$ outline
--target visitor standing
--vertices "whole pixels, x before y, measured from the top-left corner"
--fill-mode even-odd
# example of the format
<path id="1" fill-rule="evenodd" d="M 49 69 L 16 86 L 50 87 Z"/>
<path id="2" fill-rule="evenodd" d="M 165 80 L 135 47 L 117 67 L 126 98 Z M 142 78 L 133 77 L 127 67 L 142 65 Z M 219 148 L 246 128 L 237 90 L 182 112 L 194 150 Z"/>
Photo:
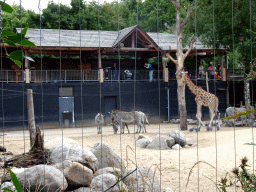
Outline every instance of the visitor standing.
<path id="1" fill-rule="evenodd" d="M 208 68 L 209 77 L 210 79 L 214 79 L 215 74 L 215 70 L 213 66 L 212 65 L 211 63 Z"/>
<path id="2" fill-rule="evenodd" d="M 144 67 L 149 70 L 149 82 L 152 82 L 153 80 L 153 72 L 154 70 L 151 64 L 147 63 L 146 64 L 145 62 Z"/>
<path id="3" fill-rule="evenodd" d="M 204 68 L 202 64 L 200 64 L 199 69 L 199 78 L 201 78 L 202 79 L 204 75 Z"/>
<path id="4" fill-rule="evenodd" d="M 116 80 L 117 72 L 117 70 L 116 63 L 113 63 L 113 69 L 112 67 L 113 72 L 113 76 L 112 80 Z"/>

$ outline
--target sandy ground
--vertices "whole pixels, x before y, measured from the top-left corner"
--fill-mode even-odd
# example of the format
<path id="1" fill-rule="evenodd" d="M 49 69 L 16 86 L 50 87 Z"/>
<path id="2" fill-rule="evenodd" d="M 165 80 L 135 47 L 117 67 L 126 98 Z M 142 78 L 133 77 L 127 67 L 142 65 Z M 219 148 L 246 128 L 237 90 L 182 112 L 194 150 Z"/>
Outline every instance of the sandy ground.
<path id="1" fill-rule="evenodd" d="M 47 129 L 43 130 L 46 138 L 63 135 L 65 137 L 72 138 L 88 149 L 92 148 L 97 142 L 103 142 L 110 146 L 117 154 L 121 156 L 127 167 L 129 169 L 135 166 L 147 166 L 156 172 L 157 177 L 161 185 L 161 191 L 170 186 L 173 191 L 216 191 L 216 187 L 215 183 L 220 181 L 225 175 L 229 171 L 228 178 L 234 178 L 231 172 L 234 167 L 240 165 L 240 159 L 246 155 L 249 160 L 250 170 L 252 173 L 255 161 L 254 151 L 254 145 L 245 144 L 252 142 L 255 136 L 255 130 L 251 128 L 222 128 L 217 132 L 214 131 L 210 132 L 205 131 L 205 127 L 200 133 L 184 131 L 187 138 L 191 138 L 200 145 L 176 150 L 154 150 L 138 148 L 134 144 L 139 134 L 134 134 L 134 126 L 130 125 L 131 134 L 127 134 L 127 130 L 124 135 L 114 134 L 110 126 L 104 126 L 102 135 L 96 134 L 96 127 L 87 128 L 59 129 Z M 6 147 L 7 150 L 19 154 L 29 151 L 29 139 L 28 130 L 23 131 L 7 131 L 0 133 L 1 137 L 0 145 Z M 173 130 L 178 129 L 178 124 L 152 124 L 147 127 L 147 135 L 153 139 L 158 133 L 166 135 Z M 188 181 L 188 177 L 191 170 L 193 171 Z M 202 163 L 195 165 L 197 161 L 202 161 Z M 228 191 L 234 191 L 236 188 L 232 188 Z M 240 191 L 238 187 L 235 191 Z M 186 188 L 187 181 L 188 184 Z"/>

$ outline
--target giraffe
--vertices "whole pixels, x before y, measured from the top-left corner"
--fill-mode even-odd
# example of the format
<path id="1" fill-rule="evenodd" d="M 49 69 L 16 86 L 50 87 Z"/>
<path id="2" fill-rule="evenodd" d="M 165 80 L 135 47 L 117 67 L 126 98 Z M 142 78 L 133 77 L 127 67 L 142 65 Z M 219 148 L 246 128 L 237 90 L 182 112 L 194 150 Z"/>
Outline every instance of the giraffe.
<path id="1" fill-rule="evenodd" d="M 207 130 L 212 130 L 212 127 L 211 129 L 213 119 L 218 112 L 218 108 L 219 100 L 216 95 L 213 94 L 206 91 L 201 87 L 196 85 L 193 83 L 185 72 L 182 72 L 184 76 L 184 81 L 190 90 L 196 97 L 195 96 L 195 101 L 197 105 L 197 112 L 196 116 L 199 122 L 199 126 L 197 130 L 196 128 L 196 131 L 200 131 L 201 123 L 204 127 L 205 126 L 201 119 L 202 113 L 202 106 L 204 106 L 209 107 L 210 117 L 210 123 L 208 127 L 207 126 Z M 219 129 L 219 127 L 216 128 Z"/>

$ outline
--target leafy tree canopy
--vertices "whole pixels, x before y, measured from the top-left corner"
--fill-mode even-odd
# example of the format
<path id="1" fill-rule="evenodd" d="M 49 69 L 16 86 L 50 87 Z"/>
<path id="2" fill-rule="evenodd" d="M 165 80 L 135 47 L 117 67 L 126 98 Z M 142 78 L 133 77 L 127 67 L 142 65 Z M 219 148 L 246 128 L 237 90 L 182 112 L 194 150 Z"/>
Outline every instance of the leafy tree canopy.
<path id="1" fill-rule="evenodd" d="M 256 46 L 256 19 L 256 5 L 254 1 L 250 1 L 244 0 L 235 1 L 229 0 L 215 0 L 213 5 L 213 1 L 207 0 L 197 0 L 195 6 L 195 3 L 191 4 L 194 14 L 192 14 L 188 24 L 185 29 L 186 34 L 195 34 L 200 37 L 200 41 L 204 42 L 207 46 L 213 46 L 217 49 L 223 47 L 228 50 L 230 55 L 233 59 L 229 61 L 229 68 L 236 67 L 240 62 L 249 70 L 251 61 L 256 57 L 256 52 L 251 50 L 255 50 Z"/>

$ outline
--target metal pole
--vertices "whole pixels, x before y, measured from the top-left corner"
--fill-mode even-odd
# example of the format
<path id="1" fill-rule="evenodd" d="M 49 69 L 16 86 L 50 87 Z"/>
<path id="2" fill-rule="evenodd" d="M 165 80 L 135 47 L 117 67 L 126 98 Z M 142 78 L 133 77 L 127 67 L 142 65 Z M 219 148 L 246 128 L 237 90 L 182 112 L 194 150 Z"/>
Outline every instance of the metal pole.
<path id="1" fill-rule="evenodd" d="M 170 107 L 169 94 L 169 88 L 167 88 L 167 95 L 168 99 L 167 97 L 168 101 L 168 122 L 170 122 Z"/>

